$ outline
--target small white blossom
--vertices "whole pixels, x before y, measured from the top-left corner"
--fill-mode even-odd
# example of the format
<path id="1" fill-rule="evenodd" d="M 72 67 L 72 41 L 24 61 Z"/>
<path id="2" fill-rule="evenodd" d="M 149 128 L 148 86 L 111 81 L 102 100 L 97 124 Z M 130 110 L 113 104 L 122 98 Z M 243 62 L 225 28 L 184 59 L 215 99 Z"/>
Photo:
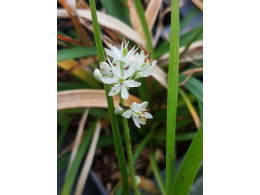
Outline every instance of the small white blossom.
<path id="1" fill-rule="evenodd" d="M 131 62 L 131 65 L 135 67 L 137 74 L 135 78 L 137 79 L 139 78 L 151 76 L 153 74 L 155 66 L 157 62 L 156 60 L 152 61 L 149 59 L 149 55 L 145 55 L 143 49 L 140 53 L 139 55 L 138 52 L 135 56 L 135 60 Z"/>
<path id="2" fill-rule="evenodd" d="M 112 64 L 108 58 L 109 65 L 105 62 L 100 63 L 101 71 L 100 71 L 102 75 L 100 79 L 103 83 L 110 84 L 111 84 L 112 88 L 108 95 L 113 96 L 117 94 L 121 91 L 121 96 L 123 99 L 127 99 L 129 95 L 128 89 L 131 87 L 139 87 L 142 83 L 132 80 L 130 77 L 134 74 L 135 70 L 133 67 L 129 66 L 125 68 L 122 70 L 120 65 L 120 61 L 114 60 Z"/>
<path id="3" fill-rule="evenodd" d="M 146 108 L 148 104 L 146 101 L 141 104 L 134 102 L 129 109 L 122 114 L 125 118 L 129 118 L 132 117 L 135 124 L 138 128 L 140 128 L 140 124 L 145 125 L 146 123 L 146 119 L 151 119 L 153 118 L 151 114 L 147 112 L 147 110 Z"/>
<path id="4" fill-rule="evenodd" d="M 120 49 L 115 46 L 110 44 L 110 49 L 105 48 L 105 52 L 111 57 L 116 60 L 121 61 L 125 63 L 128 63 L 129 58 L 138 50 L 138 46 L 137 48 L 133 47 L 129 52 L 128 50 L 128 46 L 129 42 L 125 42 L 127 41 L 121 43 L 121 47 Z"/>

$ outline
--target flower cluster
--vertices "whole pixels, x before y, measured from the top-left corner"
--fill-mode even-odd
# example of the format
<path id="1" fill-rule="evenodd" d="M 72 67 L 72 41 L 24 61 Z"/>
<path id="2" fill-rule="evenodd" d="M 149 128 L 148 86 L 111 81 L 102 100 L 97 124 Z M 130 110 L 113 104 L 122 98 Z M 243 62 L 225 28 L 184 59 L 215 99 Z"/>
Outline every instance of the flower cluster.
<path id="1" fill-rule="evenodd" d="M 110 45 L 110 49 L 105 49 L 106 54 L 110 57 L 106 58 L 108 62 L 100 62 L 100 70 L 95 68 L 94 73 L 94 77 L 99 81 L 112 86 L 111 90 L 108 95 L 113 96 L 119 93 L 123 99 L 128 99 L 129 95 L 128 90 L 132 87 L 138 87 L 142 84 L 136 80 L 140 79 L 139 78 L 151 76 L 157 61 L 156 60 L 152 61 L 149 56 L 151 53 L 145 54 L 143 50 L 139 53 L 137 51 L 139 47 L 133 47 L 129 52 L 128 47 L 128 42 L 124 41 L 121 45 L 120 49 L 115 46 Z M 152 115 L 146 112 L 147 111 L 146 107 L 148 103 L 144 102 L 141 104 L 137 104 L 135 101 L 129 109 L 123 113 L 122 107 L 116 108 L 116 113 L 128 118 L 132 117 L 136 126 L 140 129 L 140 124 L 144 125 L 146 123 L 146 119 L 152 118 Z"/>

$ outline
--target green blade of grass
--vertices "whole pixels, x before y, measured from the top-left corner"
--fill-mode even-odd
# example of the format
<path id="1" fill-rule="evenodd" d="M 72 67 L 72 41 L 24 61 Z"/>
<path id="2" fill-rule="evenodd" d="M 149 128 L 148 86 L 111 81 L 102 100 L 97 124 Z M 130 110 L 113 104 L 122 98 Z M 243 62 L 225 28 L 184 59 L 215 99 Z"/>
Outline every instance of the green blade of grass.
<path id="1" fill-rule="evenodd" d="M 125 195 L 130 194 L 130 190 L 128 181 L 128 177 L 126 167 L 126 162 L 123 147 L 121 138 L 117 121 L 117 119 L 114 112 L 115 111 L 114 107 L 114 103 L 112 97 L 107 95 L 109 92 L 111 88 L 110 86 L 105 84 L 104 87 L 105 88 L 109 114 L 112 128 L 115 145 L 118 162 L 122 180 L 123 187 L 123 191 Z M 107 61 L 105 59 L 104 52 L 101 39 L 99 26 L 97 18 L 95 0 L 91 0 L 89 1 L 90 5 L 91 12 L 95 41 L 96 44 L 99 60 L 101 62 Z"/>
<path id="2" fill-rule="evenodd" d="M 94 131 L 96 124 L 96 122 L 92 122 L 90 127 L 87 133 L 79 147 L 78 151 L 75 158 L 73 162 L 70 170 L 65 180 L 65 182 L 62 189 L 62 195 L 69 195 L 75 179 L 79 168 L 84 156 L 85 155 L 88 148 Z"/>
<path id="3" fill-rule="evenodd" d="M 74 47 L 76 48 L 63 49 L 58 51 L 57 54 L 57 62 L 65 61 L 65 60 L 77 58 L 83 57 L 87 57 L 92 56 L 97 54 L 96 48 L 94 47 Z"/>
<path id="4" fill-rule="evenodd" d="M 181 53 L 179 58 L 180 58 L 186 53 L 189 48 L 191 44 L 199 38 L 203 32 L 203 27 L 201 24 L 201 26 L 198 30 L 198 31 L 187 44 L 185 47 L 185 48 L 182 53 Z"/>
<path id="5" fill-rule="evenodd" d="M 144 148 L 148 142 L 149 142 L 153 135 L 153 132 L 152 131 L 150 132 L 144 137 L 138 146 L 133 155 L 133 163 L 134 165 L 136 161 Z"/>
<path id="6" fill-rule="evenodd" d="M 72 120 L 72 116 L 63 115 L 59 117 L 58 116 L 58 120 L 59 124 L 63 127 L 62 128 L 57 141 L 57 153 L 59 153 L 60 149 L 61 146 L 65 135 L 70 123 Z"/>
<path id="7" fill-rule="evenodd" d="M 190 77 L 188 81 L 184 84 L 184 87 L 189 91 L 202 103 L 203 103 L 203 83 L 197 79 L 193 77 Z M 186 76 L 181 74 L 179 76 L 179 82 L 181 82 L 185 80 Z"/>
<path id="8" fill-rule="evenodd" d="M 179 0 L 172 0 L 171 11 L 171 23 L 170 46 L 169 66 L 168 75 L 168 85 L 167 108 L 167 121 L 166 144 L 166 194 L 168 195 L 173 194 L 173 188 L 172 188 L 174 180 L 175 170 L 175 142 L 176 120 L 177 105 L 178 93 L 178 82 L 179 60 Z"/>
<path id="9" fill-rule="evenodd" d="M 164 184 L 162 178 L 157 164 L 155 159 L 154 152 L 155 151 L 151 150 L 150 155 L 150 160 L 152 169 L 158 185 L 162 195 L 166 195 L 165 190 Z"/>
<path id="10" fill-rule="evenodd" d="M 104 8 L 107 14 L 108 14 L 115 17 L 120 20 L 127 24 L 127 25 L 131 26 L 130 21 L 128 8 L 125 6 L 126 4 L 120 0 L 100 0 L 100 1 Z"/>
<path id="11" fill-rule="evenodd" d="M 197 172 L 202 162 L 203 156 L 203 126 L 201 126 L 191 144 L 186 154 L 178 172 L 174 183 L 174 194 L 177 195 L 185 195 L 189 193 L 191 187 Z"/>

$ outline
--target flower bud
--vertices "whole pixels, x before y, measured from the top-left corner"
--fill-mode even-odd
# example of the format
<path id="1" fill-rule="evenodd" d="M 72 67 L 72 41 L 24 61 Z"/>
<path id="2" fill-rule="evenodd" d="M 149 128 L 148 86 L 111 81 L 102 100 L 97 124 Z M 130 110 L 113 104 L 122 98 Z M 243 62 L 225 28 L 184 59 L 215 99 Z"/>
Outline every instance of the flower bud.
<path id="1" fill-rule="evenodd" d="M 95 69 L 93 75 L 96 80 L 100 82 L 102 82 L 100 78 L 102 76 L 99 70 L 100 69 Z"/>
<path id="2" fill-rule="evenodd" d="M 117 115 L 121 115 L 122 114 L 124 110 L 119 106 L 120 107 L 116 107 L 115 110 L 115 114 Z"/>
<path id="3" fill-rule="evenodd" d="M 103 76 L 107 76 L 111 75 L 110 70 L 110 66 L 105 62 L 101 62 L 100 65 L 100 71 Z"/>
<path id="4" fill-rule="evenodd" d="M 141 180 L 139 176 L 135 176 L 136 183 L 137 187 L 141 182 Z"/>

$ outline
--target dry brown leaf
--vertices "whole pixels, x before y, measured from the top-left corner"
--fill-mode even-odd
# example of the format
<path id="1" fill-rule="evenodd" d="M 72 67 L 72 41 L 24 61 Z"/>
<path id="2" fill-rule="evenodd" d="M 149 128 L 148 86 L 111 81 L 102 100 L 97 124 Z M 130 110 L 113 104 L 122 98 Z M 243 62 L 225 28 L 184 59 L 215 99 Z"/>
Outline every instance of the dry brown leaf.
<path id="1" fill-rule="evenodd" d="M 97 16 L 99 24 L 108 28 L 122 35 L 135 42 L 139 44 L 141 44 L 146 48 L 147 48 L 145 43 L 141 37 L 131 28 L 127 25 L 119 20 L 113 17 L 103 13 L 97 11 Z M 92 22 L 91 13 L 89 10 L 77 9 L 77 13 L 79 17 L 84 18 Z M 58 8 L 57 13 L 58 18 L 68 18 L 69 16 L 65 9 L 59 9 Z"/>
<path id="2" fill-rule="evenodd" d="M 101 124 L 100 120 L 98 120 L 96 126 L 92 140 L 88 153 L 85 159 L 83 167 L 81 171 L 81 173 L 79 177 L 75 193 L 75 195 L 81 195 L 85 186 L 86 181 L 92 164 L 95 153 L 98 140 L 100 133 L 101 128 Z"/>
<path id="3" fill-rule="evenodd" d="M 191 0 L 202 12 L 203 10 L 203 1 L 201 0 Z"/>
<path id="4" fill-rule="evenodd" d="M 195 50 L 203 47 L 203 40 L 198 40 L 200 41 L 197 41 L 191 44 L 187 52 L 187 53 L 193 51 L 191 50 Z M 158 60 L 157 64 L 159 65 L 163 65 L 168 64 L 169 60 L 169 53 L 170 52 L 166 53 L 158 59 Z M 183 53 L 182 52 L 185 48 L 185 46 L 184 46 L 180 48 L 179 49 L 179 53 Z"/>
<path id="5" fill-rule="evenodd" d="M 128 4 L 129 13 L 130 21 L 133 27 L 133 29 L 137 32 L 138 32 L 139 28 L 141 25 L 141 24 L 136 8 L 133 0 L 127 0 Z M 139 32 L 138 34 L 143 38 L 144 40 L 144 36 L 141 36 L 141 35 Z M 142 34 L 142 35 L 144 35 L 143 31 Z M 141 29 L 142 31 L 142 28 Z"/>
<path id="6" fill-rule="evenodd" d="M 150 0 L 150 1 L 147 8 L 145 12 L 145 16 L 147 23 L 150 33 L 151 35 L 151 31 L 153 27 L 159 12 L 160 8 L 161 8 L 162 0 Z M 140 28 L 143 26 L 139 26 L 139 30 Z M 139 31 L 138 29 L 138 33 Z"/>
<path id="7" fill-rule="evenodd" d="M 57 109 L 59 110 L 73 108 L 91 107 L 102 108 L 107 108 L 107 102 L 105 92 L 104 90 L 85 89 L 82 89 L 78 90 L 73 90 L 59 91 L 57 94 Z M 129 95 L 129 99 L 125 100 L 125 105 L 130 107 L 133 102 L 141 103 L 141 100 L 135 96 L 131 95 Z M 113 97 L 115 106 L 116 108 L 119 104 L 119 96 L 118 95 L 114 96 Z"/>
<path id="8" fill-rule="evenodd" d="M 67 173 L 68 173 L 70 169 L 76 155 L 81 141 L 81 139 L 83 132 L 86 120 L 87 120 L 87 117 L 89 112 L 89 108 L 86 108 L 85 112 L 84 112 L 79 124 L 78 131 L 77 129 L 77 134 L 75 140 L 72 150 L 70 157 L 69 163 L 68 164 Z"/>

